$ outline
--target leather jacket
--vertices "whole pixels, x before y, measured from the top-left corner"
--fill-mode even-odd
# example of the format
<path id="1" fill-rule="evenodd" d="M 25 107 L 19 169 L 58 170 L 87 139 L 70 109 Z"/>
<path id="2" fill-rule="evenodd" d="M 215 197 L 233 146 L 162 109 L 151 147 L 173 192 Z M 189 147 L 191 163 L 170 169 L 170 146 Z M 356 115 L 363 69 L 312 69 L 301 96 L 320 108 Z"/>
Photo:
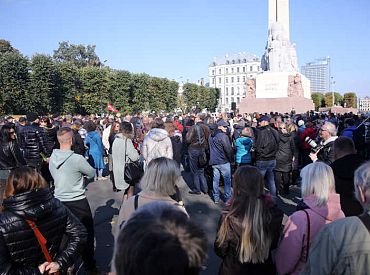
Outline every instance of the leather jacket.
<path id="1" fill-rule="evenodd" d="M 25 126 L 19 134 L 19 144 L 23 152 L 24 157 L 28 165 L 33 166 L 37 165 L 41 162 L 41 158 L 40 153 L 43 153 L 48 158 L 51 154 L 46 144 L 46 138 L 43 129 L 36 124 Z"/>
<path id="2" fill-rule="evenodd" d="M 58 200 L 52 197 L 51 190 L 47 189 L 37 189 L 19 194 L 8 198 L 3 201 L 4 210 L 0 217 L 0 274 L 40 274 L 38 266 L 46 261 L 45 257 L 31 227 L 26 223 L 25 219 L 29 219 L 35 222 L 40 231 L 47 241 L 46 245 L 53 260 L 59 264 L 62 271 L 70 266 L 85 244 L 87 234 L 85 229 L 75 216 Z M 68 240 L 64 247 L 61 247 L 63 235 L 68 235 Z"/>
<path id="3" fill-rule="evenodd" d="M 26 163 L 21 152 L 19 147 L 16 141 L 9 141 L 9 142 L 1 144 L 0 151 L 0 170 L 8 170 L 13 169 L 21 165 L 25 165 Z"/>

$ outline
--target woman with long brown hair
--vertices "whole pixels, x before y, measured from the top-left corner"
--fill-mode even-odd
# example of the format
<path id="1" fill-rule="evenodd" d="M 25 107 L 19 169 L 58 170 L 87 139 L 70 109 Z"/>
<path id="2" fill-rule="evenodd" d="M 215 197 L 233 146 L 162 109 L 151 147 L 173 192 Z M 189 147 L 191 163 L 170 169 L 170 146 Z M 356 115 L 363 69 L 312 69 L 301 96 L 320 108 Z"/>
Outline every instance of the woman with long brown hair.
<path id="1" fill-rule="evenodd" d="M 234 191 L 230 207 L 223 212 L 220 219 L 216 240 L 214 245 L 216 254 L 223 260 L 218 274 L 275 274 L 276 272 L 271 256 L 271 250 L 276 247 L 279 238 L 279 234 L 283 215 L 282 211 L 274 204 L 271 197 L 264 194 L 264 180 L 257 168 L 250 166 L 241 166 L 236 171 L 233 179 Z"/>

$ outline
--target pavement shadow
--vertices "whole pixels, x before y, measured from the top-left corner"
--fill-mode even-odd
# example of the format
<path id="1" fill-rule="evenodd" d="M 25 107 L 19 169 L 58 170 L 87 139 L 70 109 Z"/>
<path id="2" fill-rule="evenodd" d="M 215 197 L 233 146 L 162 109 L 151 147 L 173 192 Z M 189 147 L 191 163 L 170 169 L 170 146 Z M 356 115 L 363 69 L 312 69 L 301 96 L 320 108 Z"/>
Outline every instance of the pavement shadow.
<path id="1" fill-rule="evenodd" d="M 192 221 L 201 227 L 205 232 L 207 237 L 208 245 L 208 257 L 203 269 L 200 275 L 211 275 L 218 274 L 218 271 L 221 260 L 215 255 L 213 247 L 214 241 L 215 240 L 218 223 L 221 211 L 221 206 L 215 205 L 208 199 L 209 202 L 193 201 L 186 207 Z"/>
<path id="2" fill-rule="evenodd" d="M 114 237 L 112 233 L 113 217 L 119 213 L 118 209 L 114 207 L 115 201 L 114 199 L 107 200 L 105 205 L 98 207 L 95 212 L 94 219 L 95 232 L 96 246 L 96 254 L 95 256 L 99 270 L 103 272 L 110 272 L 110 265 L 113 254 L 114 246 Z"/>

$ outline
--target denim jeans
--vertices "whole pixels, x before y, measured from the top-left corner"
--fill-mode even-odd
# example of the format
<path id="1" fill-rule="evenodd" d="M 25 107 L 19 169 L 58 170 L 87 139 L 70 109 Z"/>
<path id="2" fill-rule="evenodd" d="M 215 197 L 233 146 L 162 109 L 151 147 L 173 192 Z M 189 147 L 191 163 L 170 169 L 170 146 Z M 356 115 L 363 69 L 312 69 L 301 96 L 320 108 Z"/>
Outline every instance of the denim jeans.
<path id="1" fill-rule="evenodd" d="M 276 189 L 274 175 L 274 171 L 276 164 L 276 160 L 268 160 L 264 161 L 258 160 L 260 161 L 256 161 L 256 167 L 257 167 L 261 174 L 265 179 L 265 185 L 270 192 L 273 198 L 276 199 Z"/>
<path id="2" fill-rule="evenodd" d="M 226 163 L 224 164 L 214 165 L 212 166 L 213 170 L 213 198 L 216 203 L 220 200 L 219 185 L 220 175 L 224 176 L 223 177 L 224 183 L 224 195 L 225 201 L 226 201 L 231 198 L 232 194 L 231 193 L 231 170 L 230 163 Z"/>

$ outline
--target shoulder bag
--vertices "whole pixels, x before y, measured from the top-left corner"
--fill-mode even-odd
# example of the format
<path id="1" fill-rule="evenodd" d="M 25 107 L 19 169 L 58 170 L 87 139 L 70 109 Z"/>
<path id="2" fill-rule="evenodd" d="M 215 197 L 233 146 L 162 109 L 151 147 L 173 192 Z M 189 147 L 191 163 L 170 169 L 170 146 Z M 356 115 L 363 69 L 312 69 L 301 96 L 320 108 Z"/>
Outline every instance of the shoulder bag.
<path id="1" fill-rule="evenodd" d="M 200 155 L 199 153 L 198 160 L 198 164 L 200 168 L 203 168 L 207 166 L 208 162 L 207 155 L 204 148 L 203 148 L 201 144 L 200 128 L 197 124 L 196 126 L 198 138 L 198 143 L 201 148 Z"/>
<path id="2" fill-rule="evenodd" d="M 38 228 L 34 222 L 30 220 L 26 219 L 27 224 L 30 226 L 34 233 L 36 237 L 44 255 L 47 262 L 53 262 L 52 258 L 46 246 L 47 241 Z M 54 273 L 52 274 L 58 274 L 58 272 Z"/>
<path id="3" fill-rule="evenodd" d="M 307 236 L 306 255 L 305 262 L 307 262 L 309 254 L 310 240 L 310 218 L 308 212 L 304 209 L 303 211 L 305 212 L 307 219 Z"/>
<path id="4" fill-rule="evenodd" d="M 125 161 L 124 174 L 124 178 L 125 182 L 131 185 L 135 184 L 140 181 L 140 180 L 144 173 L 143 167 L 139 160 L 135 161 L 131 161 L 127 156 L 127 137 L 125 140 Z M 129 160 L 130 162 L 126 161 Z"/>

